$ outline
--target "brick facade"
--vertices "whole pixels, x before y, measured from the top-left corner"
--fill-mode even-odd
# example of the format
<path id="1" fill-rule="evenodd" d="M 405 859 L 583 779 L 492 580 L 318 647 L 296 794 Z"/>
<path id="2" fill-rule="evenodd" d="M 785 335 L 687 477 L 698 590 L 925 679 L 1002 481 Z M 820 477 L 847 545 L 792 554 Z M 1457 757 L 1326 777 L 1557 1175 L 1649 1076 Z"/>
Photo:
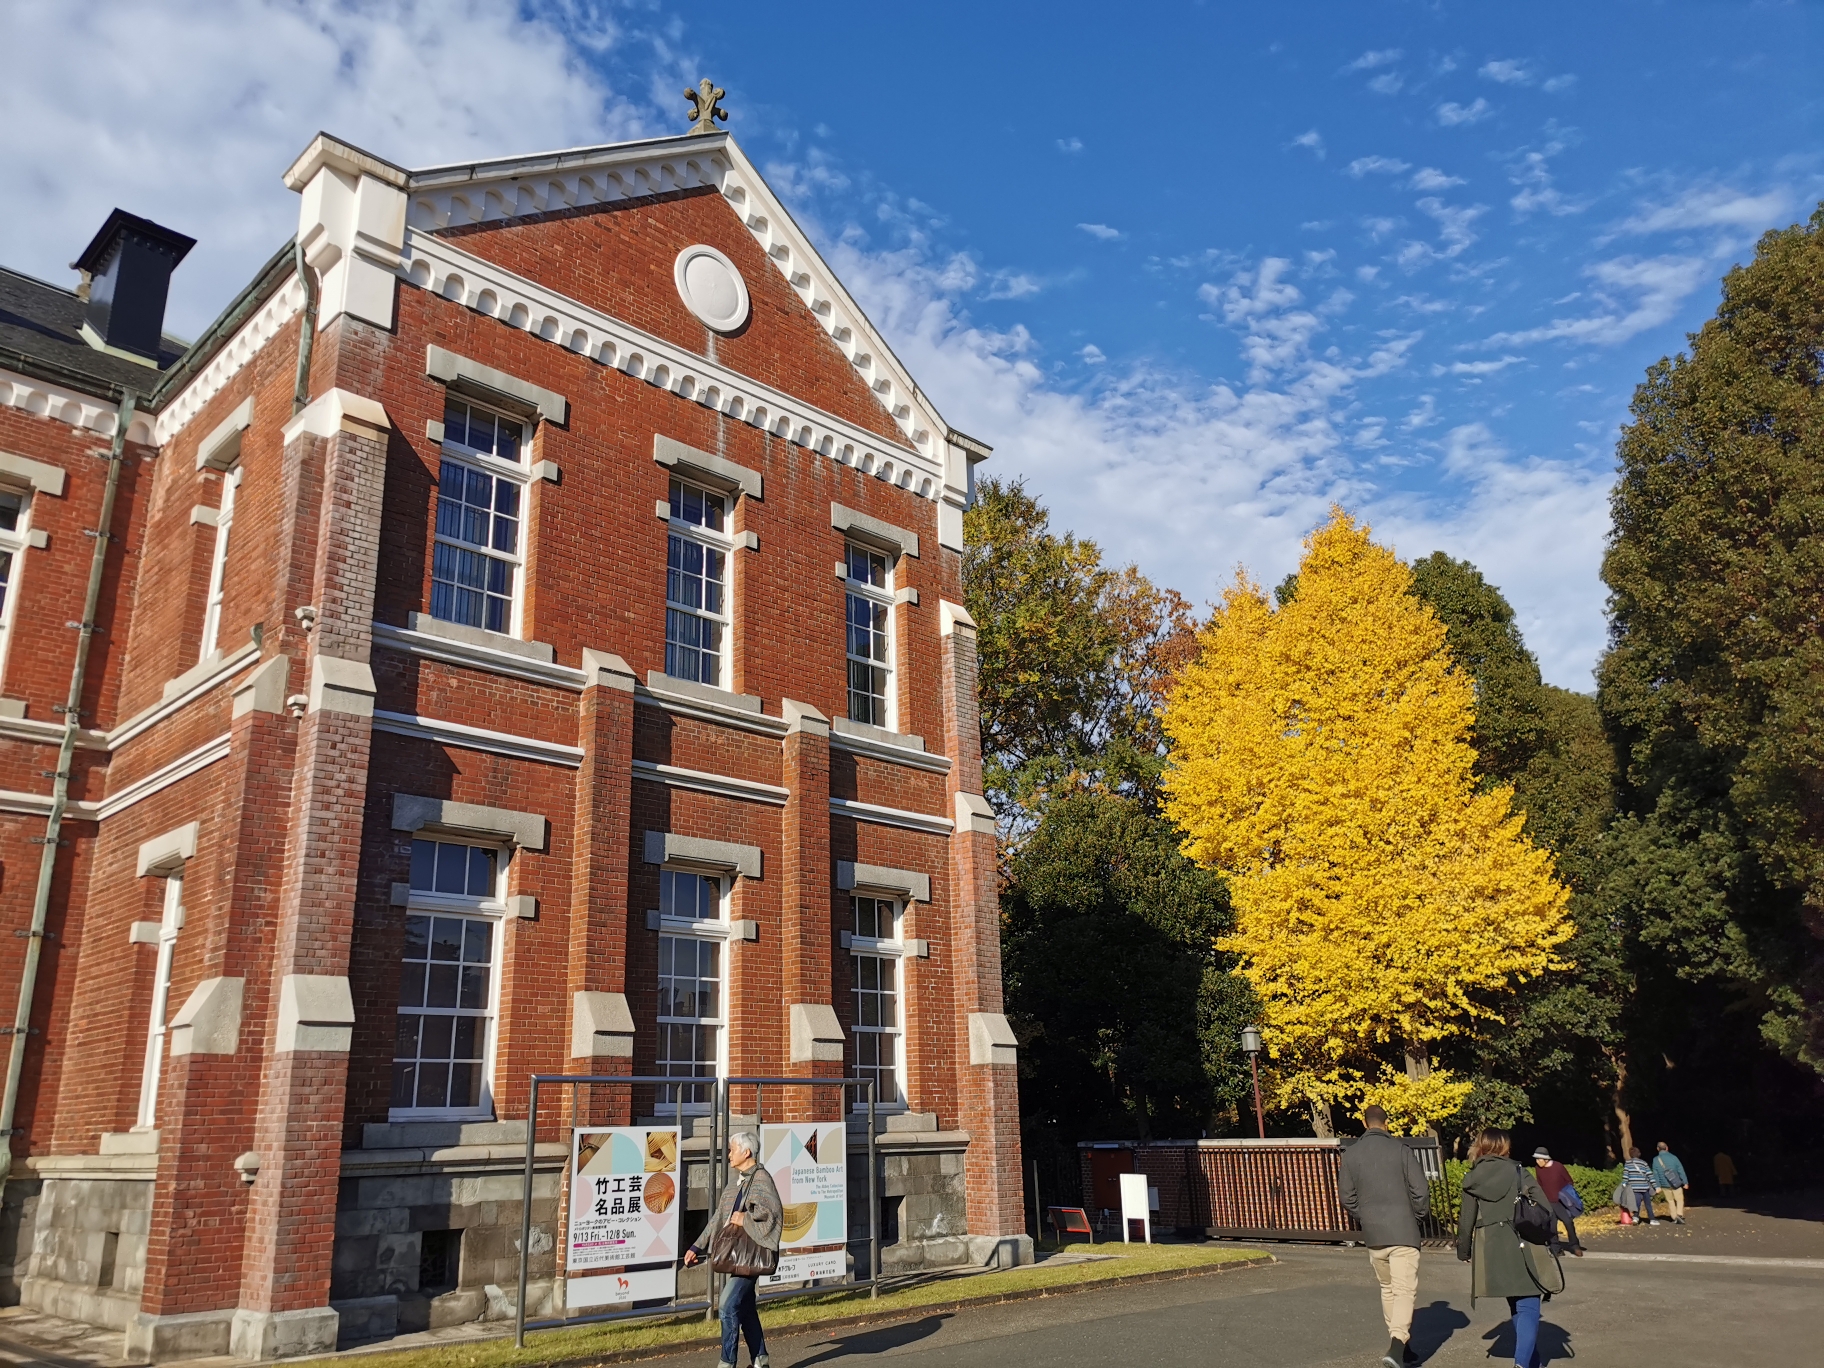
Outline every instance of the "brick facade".
<path id="1" fill-rule="evenodd" d="M 126 1329 L 130 1349 L 160 1359 L 227 1350 L 247 1359 L 322 1349 L 343 1338 L 502 1313 L 517 1259 L 519 1168 L 532 1072 L 652 1073 L 659 1064 L 660 875 L 648 834 L 758 852 L 724 871 L 723 1068 L 735 1074 L 840 1077 L 853 1071 L 849 894 L 838 864 L 929 878 L 900 920 L 903 1096 L 888 1111 L 883 1189 L 902 1226 L 890 1266 L 987 1256 L 1023 1231 L 1015 1072 L 1001 1008 L 994 830 L 981 802 L 973 627 L 962 609 L 960 513 L 978 446 L 943 426 L 726 134 L 416 175 L 321 138 L 289 173 L 319 300 L 304 410 L 293 412 L 304 292 L 279 260 L 187 358 L 148 375 L 124 459 L 18 1109 L 7 1203 L 15 1284 L 28 1303 Z M 94 412 L 34 404 L 23 372 L 0 416 L 0 451 L 65 473 L 61 492 L 31 494 L 30 527 L 48 533 L 17 562 L 0 705 L 0 916 L 29 925 L 49 786 L 87 573 L 119 385 L 94 384 Z M 393 1107 L 396 1023 L 415 841 L 433 837 L 492 849 L 499 879 L 486 896 L 494 985 L 484 1106 L 459 1115 Z M 438 620 L 431 595 L 446 398 L 456 394 L 524 424 L 516 627 L 504 635 Z M 687 447 L 730 491 L 730 643 L 723 690 L 666 677 L 668 487 L 657 438 Z M 893 553 L 891 731 L 850 723 L 845 640 L 845 535 Z M 550 1236 L 569 1112 L 540 1108 L 532 1310 L 563 1305 Z M 748 316 L 726 332 L 701 323 L 673 266 L 694 243 L 714 247 L 739 275 Z M 137 1124 L 167 878 L 182 873 L 155 1126 Z M 204 641 L 205 602 L 228 469 L 239 469 L 218 633 Z M 577 1109 L 598 1124 L 651 1111 L 651 1088 L 598 1088 Z M 22 939 L 0 941 L 0 1013 L 19 990 Z M 763 1119 L 808 1115 L 809 1095 L 767 1090 Z M 427 1286 L 433 1247 L 461 1249 L 453 1285 Z M 238 453 L 220 459 L 221 433 L 239 421 Z M 445 352 L 464 368 L 439 379 L 431 357 Z"/>

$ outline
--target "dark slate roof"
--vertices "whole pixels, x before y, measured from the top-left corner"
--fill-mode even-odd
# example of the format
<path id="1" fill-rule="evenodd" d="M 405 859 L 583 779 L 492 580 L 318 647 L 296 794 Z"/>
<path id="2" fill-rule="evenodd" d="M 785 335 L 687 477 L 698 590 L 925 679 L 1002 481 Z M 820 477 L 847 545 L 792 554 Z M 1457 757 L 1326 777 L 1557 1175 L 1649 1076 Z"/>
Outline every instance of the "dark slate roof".
<path id="1" fill-rule="evenodd" d="M 157 369 L 97 350 L 82 339 L 79 331 L 85 306 L 72 292 L 0 266 L 0 365 L 33 373 L 43 379 L 110 398 L 128 386 L 144 395 L 154 388 L 162 376 L 189 349 L 186 341 L 164 335 Z"/>

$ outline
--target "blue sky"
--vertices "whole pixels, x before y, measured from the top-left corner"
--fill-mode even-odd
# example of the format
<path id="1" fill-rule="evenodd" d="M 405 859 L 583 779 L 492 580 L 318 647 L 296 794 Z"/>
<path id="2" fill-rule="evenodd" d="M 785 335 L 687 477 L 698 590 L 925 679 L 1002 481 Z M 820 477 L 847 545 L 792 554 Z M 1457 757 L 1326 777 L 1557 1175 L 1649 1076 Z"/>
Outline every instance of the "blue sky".
<path id="1" fill-rule="evenodd" d="M 0 150 L 13 201 L 39 207 L 0 224 L 0 261 L 56 279 L 114 202 L 161 219 L 203 240 L 179 276 L 172 322 L 196 331 L 296 223 L 278 172 L 319 126 L 411 165 L 682 129 L 682 84 L 706 73 L 728 88 L 733 131 L 789 201 L 950 421 L 996 446 L 995 471 L 1025 476 L 1066 525 L 1201 602 L 1217 596 L 1240 562 L 1269 584 L 1295 564 L 1300 537 L 1340 500 L 1409 556 L 1440 548 L 1475 561 L 1507 592 L 1551 680 L 1584 689 L 1604 636 L 1599 568 L 1616 429 L 1642 372 L 1714 311 L 1719 276 L 1768 228 L 1802 220 L 1824 194 L 1824 7 L 1817 4 L 1461 4 L 718 6 L 206 0 L 13 5 L 21 78 L 0 92 L 0 118 L 38 134 Z M 82 100 L 66 81 L 70 51 L 86 53 Z"/>

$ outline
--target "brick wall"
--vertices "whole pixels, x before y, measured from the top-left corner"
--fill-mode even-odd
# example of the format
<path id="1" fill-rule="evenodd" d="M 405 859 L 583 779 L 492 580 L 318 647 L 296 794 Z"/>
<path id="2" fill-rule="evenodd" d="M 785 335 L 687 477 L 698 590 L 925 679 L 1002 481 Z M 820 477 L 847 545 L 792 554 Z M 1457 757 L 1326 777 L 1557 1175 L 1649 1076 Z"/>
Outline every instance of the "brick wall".
<path id="1" fill-rule="evenodd" d="M 404 913 L 390 891 L 409 876 L 411 834 L 392 829 L 393 797 L 404 793 L 545 816 L 545 848 L 510 851 L 508 892 L 537 898 L 537 916 L 502 921 L 493 1106 L 501 1120 L 524 1117 L 528 1075 L 576 1066 L 651 1071 L 656 1053 L 658 868 L 643 860 L 648 829 L 759 847 L 762 874 L 734 880 L 730 916 L 757 923 L 757 939 L 728 944 L 727 1009 L 734 1071 L 788 1074 L 791 1003 L 828 1003 L 849 1019 L 848 897 L 834 886 L 837 860 L 928 872 L 932 898 L 908 908 L 903 931 L 931 948 L 904 964 L 908 1105 L 970 1135 L 964 1166 L 971 1230 L 993 1234 L 1022 1229 L 1012 1070 L 969 1064 L 968 1014 L 1000 1009 L 993 839 L 831 814 L 832 797 L 921 815 L 926 826 L 954 816 L 953 794 L 980 790 L 972 655 L 939 633 L 939 600 L 961 601 L 960 555 L 939 545 L 935 503 L 402 282 L 391 328 L 340 318 L 317 336 L 310 391 L 342 390 L 380 402 L 390 423 L 286 439 L 298 325 L 283 326 L 159 452 L 135 450 L 123 473 L 117 543 L 91 677 L 93 726 L 141 713 L 155 720 L 114 749 L 78 752 L 79 797 L 120 802 L 188 757 L 216 756 L 106 818 L 67 829 L 39 1011 L 21 1115 L 34 1153 L 94 1154 L 100 1136 L 133 1125 L 157 950 L 128 941 L 132 922 L 158 919 L 163 880 L 136 875 L 139 844 L 192 820 L 200 824 L 173 969 L 171 1013 L 208 977 L 243 977 L 246 995 L 237 1052 L 167 1059 L 142 1313 L 309 1310 L 329 1296 L 340 1146 L 359 1147 L 364 1125 L 387 1121 Z M 761 472 L 765 497 L 740 499 L 733 524 L 759 544 L 733 553 L 733 691 L 759 697 L 764 713 L 744 722 L 627 690 L 625 677 L 586 680 L 502 658 L 488 669 L 463 650 L 405 651 L 369 625 L 403 627 L 429 604 L 442 386 L 424 374 L 432 343 L 567 396 L 567 422 L 540 424 L 526 459 L 556 462 L 562 480 L 531 482 L 521 524 L 527 577 L 521 633 L 573 671 L 590 651 L 620 655 L 640 685 L 664 664 L 667 471 L 652 459 L 658 433 Z M 899 429 L 718 195 L 689 192 L 459 232 L 460 246 L 896 441 Z M 845 717 L 843 537 L 829 525 L 832 501 L 918 534 L 922 556 L 900 558 L 895 581 L 921 600 L 894 609 L 899 725 L 942 759 L 902 764 L 854 752 L 813 726 L 782 736 L 784 699 Z M 73 472 L 65 498 L 40 501 L 52 546 L 27 558 L 30 650 L 9 652 L 4 690 L 46 721 L 62 689 L 99 486 L 93 437 L 0 409 L 0 443 Z M 166 682 L 197 664 L 213 529 L 191 512 L 220 506 L 222 476 L 195 468 L 201 438 L 248 397 L 255 416 L 245 435 L 219 645 L 232 651 L 262 627 L 260 651 L 181 708 L 165 704 Z M 346 974 L 356 1013 L 350 1051 L 275 1051 L 283 976 Z M 734 336 L 710 335 L 677 301 L 671 262 L 689 242 L 710 242 L 738 264 L 753 296 L 753 318 Z M 507 746 L 449 744 L 309 700 L 314 656 L 372 665 L 375 709 L 524 739 Z M 572 995 L 623 991 L 636 1021 L 632 1059 L 570 1059 Z M 0 811 L 0 907 L 16 926 L 29 914 L 32 818 Z M 0 723 L 0 787 L 42 793 L 47 740 Z M 638 762 L 789 789 L 784 803 L 660 782 Z M 275 656 L 289 661 L 283 685 L 232 714 L 233 691 Z M 15 985 L 18 944 L 0 939 L 0 1012 Z M 250 1149 L 262 1162 L 250 1187 L 232 1165 Z M 537 757 L 524 744 L 581 748 Z"/>

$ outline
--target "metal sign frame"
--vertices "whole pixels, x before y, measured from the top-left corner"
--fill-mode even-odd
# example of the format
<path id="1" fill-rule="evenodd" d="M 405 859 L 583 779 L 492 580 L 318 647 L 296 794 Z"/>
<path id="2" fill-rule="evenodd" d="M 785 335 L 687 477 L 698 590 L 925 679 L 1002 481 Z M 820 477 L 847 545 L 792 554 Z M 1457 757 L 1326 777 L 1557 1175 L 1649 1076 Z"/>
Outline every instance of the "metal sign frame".
<path id="1" fill-rule="evenodd" d="M 720 1276 L 710 1269 L 706 1298 L 660 1307 L 526 1320 L 539 1100 L 541 1088 L 571 1086 L 571 1130 L 577 1125 L 577 1089 L 583 1085 L 670 1086 L 677 1088 L 676 1113 L 680 1147 L 680 1198 L 687 1201 L 682 1152 L 685 1086 L 707 1087 L 711 1090 L 708 1212 L 714 1214 L 726 1177 L 725 1147 L 731 1131 L 731 1102 L 735 1086 L 754 1087 L 756 1127 L 764 1125 L 764 1088 L 839 1088 L 846 1099 L 850 1088 L 866 1095 L 869 1257 L 867 1274 L 813 1289 L 782 1289 L 759 1294 L 760 1301 L 817 1291 L 869 1287 L 874 1298 L 879 1296 L 880 1268 L 879 1178 L 877 1144 L 877 1103 L 874 1080 L 862 1077 L 804 1078 L 757 1076 L 699 1079 L 637 1075 L 532 1074 L 522 1186 L 519 1274 L 515 1310 L 515 1348 L 524 1348 L 526 1332 L 625 1319 L 665 1317 L 702 1309 L 706 1320 L 715 1317 Z M 554 1246 L 568 1233 L 569 1211 L 560 1194 L 553 1229 Z M 840 1118 L 846 1128 L 851 1112 L 846 1106 Z"/>

